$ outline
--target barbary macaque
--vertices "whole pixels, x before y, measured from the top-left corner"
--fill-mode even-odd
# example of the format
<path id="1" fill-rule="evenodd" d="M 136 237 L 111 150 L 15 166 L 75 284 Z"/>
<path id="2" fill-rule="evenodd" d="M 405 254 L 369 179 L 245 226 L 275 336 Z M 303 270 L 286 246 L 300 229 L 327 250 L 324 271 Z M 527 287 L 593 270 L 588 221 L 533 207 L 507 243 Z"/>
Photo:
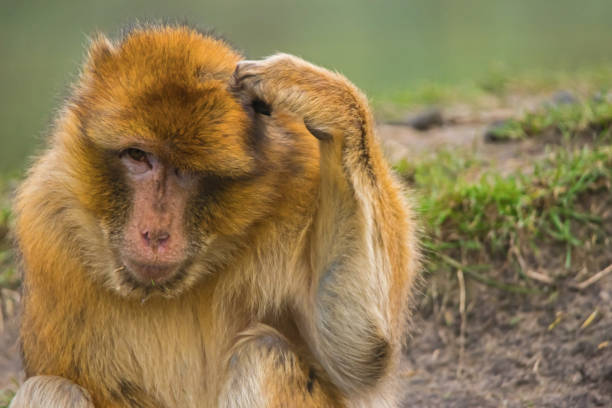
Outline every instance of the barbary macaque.
<path id="1" fill-rule="evenodd" d="M 19 189 L 15 205 L 17 237 L 24 271 L 24 306 L 20 339 L 27 378 L 10 407 L 396 407 L 400 393 L 396 381 L 402 344 L 405 337 L 419 257 L 412 212 L 380 151 L 366 97 L 344 77 L 284 53 L 258 61 L 245 60 L 222 40 L 186 26 L 140 26 L 115 43 L 100 35 L 94 39 L 81 74 L 55 123 L 46 148 Z"/>

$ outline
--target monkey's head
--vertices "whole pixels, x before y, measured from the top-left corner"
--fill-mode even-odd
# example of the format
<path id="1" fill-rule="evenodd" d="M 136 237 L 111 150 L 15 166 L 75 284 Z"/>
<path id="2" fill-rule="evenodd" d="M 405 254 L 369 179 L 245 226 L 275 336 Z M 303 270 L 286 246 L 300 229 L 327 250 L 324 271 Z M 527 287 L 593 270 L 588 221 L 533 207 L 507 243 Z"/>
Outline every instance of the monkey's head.
<path id="1" fill-rule="evenodd" d="M 65 130 L 58 133 L 60 145 L 66 150 L 67 166 L 75 181 L 74 195 L 93 220 L 113 260 L 107 265 L 92 268 L 105 283 L 125 295 L 146 296 L 153 293 L 174 296 L 189 287 L 211 268 L 229 241 L 227 237 L 239 235 L 265 212 L 267 192 L 265 183 L 256 182 L 262 172 L 251 114 L 232 93 L 229 85 L 236 65 L 241 57 L 222 41 L 187 28 L 162 26 L 135 30 L 118 43 L 113 43 L 101 36 L 94 40 L 86 63 L 64 116 Z"/>

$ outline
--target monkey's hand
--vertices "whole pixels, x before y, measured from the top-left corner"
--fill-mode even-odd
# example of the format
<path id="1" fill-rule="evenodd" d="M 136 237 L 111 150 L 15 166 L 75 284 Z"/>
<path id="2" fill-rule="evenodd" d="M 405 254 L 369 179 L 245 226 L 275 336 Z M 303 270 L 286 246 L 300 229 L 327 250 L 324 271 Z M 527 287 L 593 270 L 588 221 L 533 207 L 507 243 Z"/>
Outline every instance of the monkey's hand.
<path id="1" fill-rule="evenodd" d="M 309 131 L 320 140 L 334 140 L 337 145 L 361 143 L 361 139 L 369 133 L 365 127 L 372 125 L 366 100 L 359 90 L 341 75 L 311 64 L 297 57 L 286 54 L 278 54 L 259 61 L 251 61 L 247 60 L 239 62 L 234 73 L 234 86 L 247 103 L 252 103 L 257 108 L 263 107 L 263 113 L 278 110 L 291 112 L 302 118 Z"/>
<path id="2" fill-rule="evenodd" d="M 35 376 L 28 379 L 20 388 L 10 404 L 9 408 L 45 408 L 49 407 L 60 408 L 94 408 L 92 400 L 88 392 L 83 388 L 67 379 L 56 376 Z"/>

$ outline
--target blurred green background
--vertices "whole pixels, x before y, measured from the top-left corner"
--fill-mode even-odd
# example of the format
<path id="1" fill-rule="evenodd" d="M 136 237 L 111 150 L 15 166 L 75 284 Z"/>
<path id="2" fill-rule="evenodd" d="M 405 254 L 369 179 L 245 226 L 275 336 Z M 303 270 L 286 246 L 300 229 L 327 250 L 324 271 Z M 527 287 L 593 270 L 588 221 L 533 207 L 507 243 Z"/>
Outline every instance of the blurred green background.
<path id="1" fill-rule="evenodd" d="M 143 0 L 70 1 L 2 0 L 0 19 L 0 171 L 23 169 L 30 154 L 39 146 L 79 67 L 86 49 L 87 37 L 98 30 L 116 36 L 121 27 L 135 20 L 165 19 L 188 22 L 201 27 L 214 27 L 250 58 L 257 58 L 279 51 L 289 52 L 342 72 L 376 99 L 425 83 L 449 84 L 473 80 L 501 67 L 507 72 L 531 70 L 571 70 L 612 61 L 612 0 L 542 0 L 536 1 L 466 0 L 394 0 L 384 1 L 362 0 L 319 0 L 297 1 L 278 0 L 240 1 L 181 0 L 177 1 Z"/>

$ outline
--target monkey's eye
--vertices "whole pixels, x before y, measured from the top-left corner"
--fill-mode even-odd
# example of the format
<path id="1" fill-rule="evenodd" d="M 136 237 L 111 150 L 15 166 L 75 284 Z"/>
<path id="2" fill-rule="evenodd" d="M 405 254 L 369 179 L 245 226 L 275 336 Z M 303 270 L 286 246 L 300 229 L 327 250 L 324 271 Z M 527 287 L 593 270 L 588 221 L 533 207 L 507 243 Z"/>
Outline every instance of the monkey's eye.
<path id="1" fill-rule="evenodd" d="M 123 154 L 127 154 L 129 157 L 135 161 L 140 162 L 146 162 L 147 160 L 147 154 L 143 151 L 139 149 L 133 148 L 129 148 L 124 151 L 123 150 Z"/>
<path id="2" fill-rule="evenodd" d="M 129 172 L 135 174 L 141 174 L 151 169 L 151 163 L 149 159 L 149 154 L 142 150 L 135 148 L 128 148 L 120 152 L 119 156 L 121 160 L 126 167 Z"/>

